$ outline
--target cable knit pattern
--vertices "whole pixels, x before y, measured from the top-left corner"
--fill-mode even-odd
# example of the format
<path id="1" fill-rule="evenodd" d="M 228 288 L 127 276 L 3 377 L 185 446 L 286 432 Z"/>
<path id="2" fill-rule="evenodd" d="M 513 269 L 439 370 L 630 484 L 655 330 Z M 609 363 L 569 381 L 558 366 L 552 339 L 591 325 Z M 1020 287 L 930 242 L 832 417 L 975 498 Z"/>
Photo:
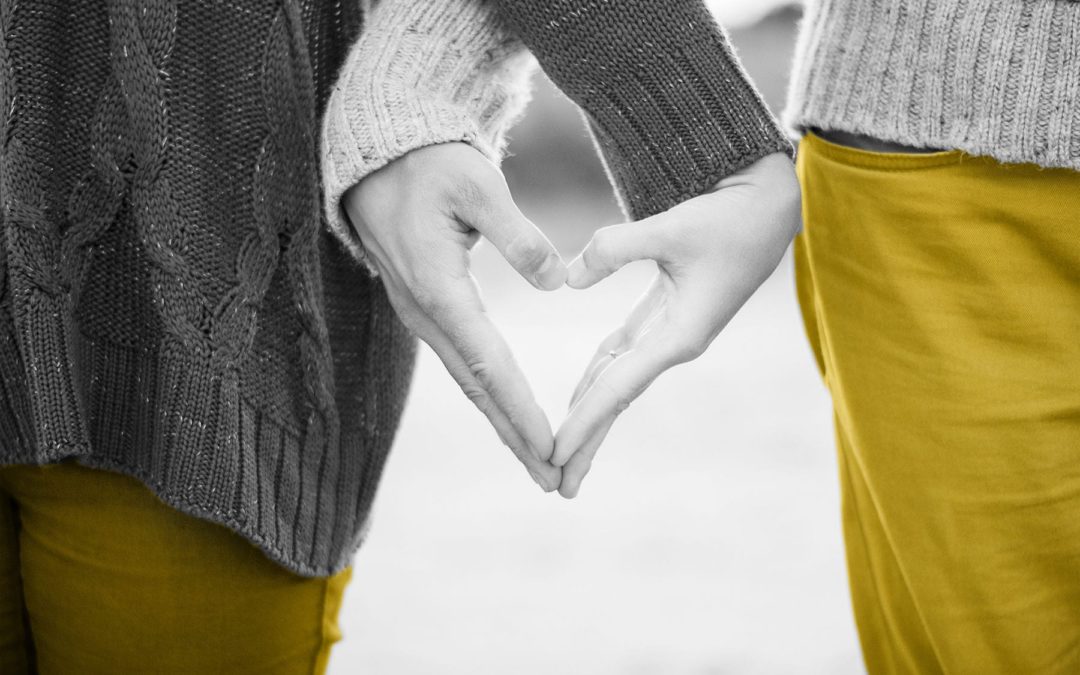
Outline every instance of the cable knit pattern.
<path id="1" fill-rule="evenodd" d="M 713 175 L 781 145 L 737 67 L 729 65 L 718 80 L 687 65 L 690 54 L 731 59 L 713 23 L 690 30 L 657 19 L 638 26 L 644 10 L 602 13 L 568 32 L 551 29 L 541 2 L 526 16 L 522 4 L 503 17 L 489 0 L 383 0 L 369 13 L 359 0 L 64 0 L 0 0 L 0 395 L 0 464 L 68 461 L 133 475 L 177 510 L 227 526 L 297 574 L 327 576 L 345 567 L 365 536 L 372 503 L 405 404 L 417 343 L 397 319 L 381 284 L 354 258 L 357 247 L 337 205 L 349 185 L 414 147 L 444 141 L 468 141 L 498 162 L 505 129 L 523 105 L 531 60 L 515 32 L 570 93 L 603 92 L 578 97 L 595 126 L 618 186 L 640 210 L 649 210 L 706 185 Z M 644 81 L 651 103 L 638 107 L 634 93 L 612 108 L 617 83 Z M 618 46 L 653 44 L 661 59 L 618 58 Z M 595 7 L 595 0 L 579 0 L 579 10 L 560 0 L 559 8 L 574 17 Z M 593 70 L 581 66 L 580 55 L 595 53 L 611 59 Z M 678 105 L 685 95 L 697 98 L 685 111 Z M 596 40 L 583 51 L 572 42 Z"/>
<path id="2" fill-rule="evenodd" d="M 415 347 L 382 292 L 328 234 L 320 197 L 318 122 L 333 80 L 362 27 L 362 11 L 352 0 L 265 0 L 241 5 L 180 0 L 74 0 L 64 3 L 0 0 L 0 98 L 4 103 L 0 157 L 4 283 L 0 285 L 0 463 L 39 463 L 68 459 L 137 476 L 168 503 L 188 513 L 224 524 L 259 546 L 272 558 L 300 574 L 325 575 L 342 568 L 357 547 L 407 390 Z"/>
<path id="3" fill-rule="evenodd" d="M 1080 1 L 1062 0 L 813 0 L 808 8 L 798 46 L 796 64 L 784 120 L 795 135 L 814 127 L 852 132 L 918 147 L 955 148 L 1007 162 L 1080 169 Z"/>
<path id="4" fill-rule="evenodd" d="M 522 110 L 529 96 L 530 55 L 499 19 L 490 0 L 444 0 L 440 2 L 416 2 L 412 0 L 381 0 L 368 18 L 368 27 L 350 54 L 332 94 L 323 120 L 322 153 L 325 208 L 333 230 L 353 253 L 363 259 L 363 250 L 340 203 L 341 195 L 362 178 L 413 149 L 441 142 L 461 141 L 469 143 L 499 164 L 504 148 L 503 133 Z"/>
<path id="5" fill-rule="evenodd" d="M 35 12 L 24 4 L 8 2 L 0 11 L 0 23 L 3 27 L 3 70 L 5 98 L 11 97 L 4 130 L 0 177 L 6 247 L 7 284 L 13 321 L 14 342 L 23 363 L 22 380 L 26 388 L 9 392 L 9 405 L 17 411 L 29 412 L 30 418 L 18 424 L 25 432 L 21 439 L 30 446 L 21 448 L 38 461 L 49 461 L 80 449 L 87 430 L 80 399 L 74 387 L 68 365 L 74 358 L 75 328 L 71 320 L 71 282 L 65 277 L 61 251 L 64 235 L 56 217 L 57 206 L 51 195 L 51 168 L 39 150 L 41 128 L 34 128 L 35 113 L 63 104 L 56 92 L 19 76 L 29 63 L 38 66 L 50 51 L 47 35 L 56 12 Z"/>

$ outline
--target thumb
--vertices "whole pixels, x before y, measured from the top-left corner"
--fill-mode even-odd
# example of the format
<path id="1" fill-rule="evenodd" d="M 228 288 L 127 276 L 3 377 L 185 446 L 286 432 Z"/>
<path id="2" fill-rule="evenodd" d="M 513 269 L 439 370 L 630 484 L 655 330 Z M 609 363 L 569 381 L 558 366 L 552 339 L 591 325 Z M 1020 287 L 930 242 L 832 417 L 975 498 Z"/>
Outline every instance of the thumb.
<path id="1" fill-rule="evenodd" d="M 588 288 L 634 260 L 658 259 L 662 254 L 667 229 L 658 220 L 658 215 L 643 220 L 605 227 L 597 230 L 581 254 L 569 264 L 567 284 L 576 289 Z"/>
<path id="2" fill-rule="evenodd" d="M 455 206 L 456 214 L 465 224 L 475 229 L 488 239 L 518 273 L 538 289 L 545 290 L 556 290 L 566 282 L 566 267 L 554 246 L 540 230 L 522 213 L 513 200 L 505 182 L 497 172 L 494 176 L 487 177 L 480 183 L 474 182 L 468 195 Z"/>

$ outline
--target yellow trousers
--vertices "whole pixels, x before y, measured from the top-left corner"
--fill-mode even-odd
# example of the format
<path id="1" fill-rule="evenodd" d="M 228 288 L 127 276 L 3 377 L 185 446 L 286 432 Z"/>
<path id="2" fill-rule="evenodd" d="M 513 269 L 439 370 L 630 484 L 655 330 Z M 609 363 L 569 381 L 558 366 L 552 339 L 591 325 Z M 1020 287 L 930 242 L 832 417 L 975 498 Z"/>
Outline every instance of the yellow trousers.
<path id="1" fill-rule="evenodd" d="M 133 478 L 68 464 L 41 467 L 13 466 L 0 468 L 0 674 L 40 673 L 44 675 L 191 674 L 304 674 L 324 672 L 332 644 L 341 637 L 335 620 L 351 570 L 327 579 L 298 577 L 269 560 L 259 550 L 224 527 L 182 514 L 159 501 L 147 488 Z"/>
<path id="2" fill-rule="evenodd" d="M 834 403 L 847 559 L 854 611 L 869 673 L 1030 674 L 1080 674 L 1080 173 L 974 158 L 957 151 L 926 154 L 891 154 L 852 149 L 809 135 L 800 146 L 798 169 L 804 192 L 804 230 L 796 242 L 797 285 L 807 331 Z"/>

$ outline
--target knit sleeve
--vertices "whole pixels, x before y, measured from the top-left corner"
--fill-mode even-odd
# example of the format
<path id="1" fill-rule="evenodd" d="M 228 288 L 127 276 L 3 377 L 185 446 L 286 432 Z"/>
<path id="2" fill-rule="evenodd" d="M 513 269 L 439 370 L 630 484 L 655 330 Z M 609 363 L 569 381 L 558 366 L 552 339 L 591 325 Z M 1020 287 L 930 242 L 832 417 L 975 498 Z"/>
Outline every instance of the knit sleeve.
<path id="1" fill-rule="evenodd" d="M 794 150 L 743 70 L 724 33 L 701 0 L 498 0 L 501 16 L 530 49 L 553 82 L 582 109 L 624 210 L 635 218 L 647 217 L 706 191 L 723 178 L 769 154 L 781 151 L 791 156 Z"/>
<path id="2" fill-rule="evenodd" d="M 535 60 L 503 24 L 490 0 L 380 0 L 367 16 L 363 33 L 351 48 L 330 96 L 322 122 L 321 157 L 323 184 L 323 208 L 333 233 L 357 258 L 364 260 L 363 249 L 340 203 L 342 195 L 364 177 L 410 151 L 431 144 L 456 141 L 467 142 L 498 164 L 504 150 L 504 133 L 522 111 L 529 98 L 529 81 Z"/>

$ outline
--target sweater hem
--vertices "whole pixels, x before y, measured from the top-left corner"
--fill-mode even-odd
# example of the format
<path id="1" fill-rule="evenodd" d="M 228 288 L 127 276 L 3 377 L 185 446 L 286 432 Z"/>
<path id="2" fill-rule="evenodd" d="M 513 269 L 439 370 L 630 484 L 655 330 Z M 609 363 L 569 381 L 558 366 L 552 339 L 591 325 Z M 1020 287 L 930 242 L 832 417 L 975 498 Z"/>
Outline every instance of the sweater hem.
<path id="1" fill-rule="evenodd" d="M 812 3 L 803 22 L 783 121 L 786 132 L 798 139 L 810 128 L 854 133 L 904 145 L 957 150 L 1009 164 L 1035 164 L 1043 167 L 1080 170 L 1080 110 L 1074 103 L 1080 96 L 1080 71 L 1073 66 L 1080 57 L 1080 45 L 1071 37 L 1080 32 L 1080 3 L 1060 1 L 1001 3 L 936 3 L 861 4 L 850 0 Z"/>
<path id="2" fill-rule="evenodd" d="M 225 526 L 263 551 L 272 561 L 303 577 L 326 577 L 346 567 L 364 539 L 372 504 L 393 437 L 362 426 L 341 432 L 329 429 L 316 416 L 304 423 L 281 418 L 272 409 L 249 400 L 238 391 L 236 377 L 217 372 L 208 359 L 170 346 L 142 349 L 81 337 L 75 348 L 78 360 L 88 368 L 87 377 L 79 379 L 78 397 L 89 405 L 78 415 L 90 434 L 87 439 L 21 442 L 0 453 L 0 465 L 41 465 L 70 460 L 87 467 L 123 473 L 142 482 L 163 502 L 189 515 Z M 0 392 L 0 418 L 5 429 L 22 425 L 7 392 Z M 156 394 L 144 399 L 145 384 Z M 183 409 L 183 415 L 164 412 Z"/>
<path id="3" fill-rule="evenodd" d="M 997 145 L 980 138 L 971 138 L 968 133 L 915 135 L 899 131 L 887 123 L 860 123 L 841 118 L 837 119 L 822 115 L 805 114 L 800 116 L 786 115 L 784 119 L 785 128 L 794 140 L 802 139 L 813 129 L 844 132 L 866 136 L 877 140 L 923 148 L 938 148 L 944 151 L 958 150 L 973 157 L 982 157 L 995 160 L 1003 164 L 1036 165 L 1046 169 L 1064 169 L 1080 171 L 1080 157 L 1066 157 L 1039 155 Z"/>
<path id="4" fill-rule="evenodd" d="M 137 467 L 96 456 L 84 446 L 67 446 L 71 449 L 65 453 L 47 453 L 23 460 L 6 461 L 0 462 L 0 466 L 43 466 L 69 460 L 87 468 L 112 472 L 128 476 L 141 482 L 161 501 L 171 508 L 187 515 L 223 526 L 258 548 L 269 558 L 289 571 L 304 577 L 329 577 L 341 571 L 350 564 L 353 557 L 364 541 L 363 537 L 358 538 L 348 552 L 328 566 L 314 566 L 297 561 L 268 538 L 227 513 L 203 507 L 168 489 L 148 473 Z"/>
<path id="5" fill-rule="evenodd" d="M 306 564 L 292 557 L 269 538 L 230 514 L 201 506 L 169 489 L 147 472 L 126 464 L 112 461 L 89 453 L 72 457 L 78 464 L 93 469 L 109 471 L 126 475 L 140 481 L 159 499 L 167 505 L 187 515 L 224 526 L 258 548 L 273 561 L 298 575 L 306 577 L 329 577 L 341 571 L 350 564 L 353 557 L 364 541 L 363 537 L 358 538 L 353 545 L 347 548 L 347 552 L 332 563 L 324 566 Z"/>

